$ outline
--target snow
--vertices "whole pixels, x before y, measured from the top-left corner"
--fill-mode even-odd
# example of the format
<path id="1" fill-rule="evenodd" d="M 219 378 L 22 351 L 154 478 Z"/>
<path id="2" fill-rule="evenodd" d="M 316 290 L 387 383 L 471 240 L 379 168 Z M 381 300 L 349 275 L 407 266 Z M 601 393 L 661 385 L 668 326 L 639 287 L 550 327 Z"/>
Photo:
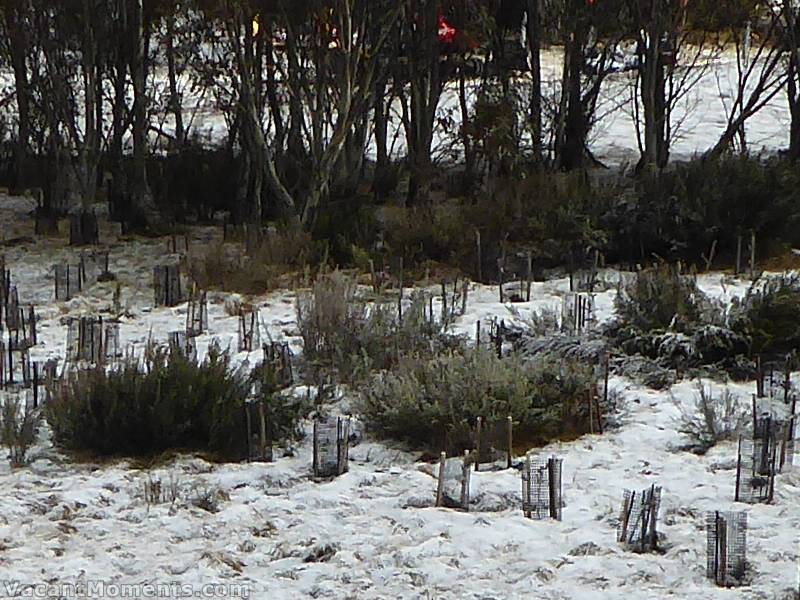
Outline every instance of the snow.
<path id="1" fill-rule="evenodd" d="M 562 522 L 523 519 L 518 470 L 472 473 L 473 510 L 468 513 L 433 507 L 436 485 L 430 466 L 416 461 L 417 454 L 368 438 L 351 449 L 349 473 L 325 483 L 312 479 L 310 438 L 271 464 L 214 464 L 193 456 L 180 456 L 149 470 L 129 461 L 77 462 L 55 449 L 44 426 L 28 466 L 14 470 L 0 461 L 0 579 L 30 584 L 102 581 L 117 584 L 243 585 L 253 598 L 533 598 L 564 599 L 629 598 L 775 598 L 800 584 L 800 471 L 778 475 L 774 505 L 746 505 L 733 502 L 736 445 L 726 441 L 702 457 L 677 450 L 682 441 L 675 424 L 680 411 L 671 398 L 684 405 L 693 401 L 696 382 L 680 381 L 668 391 L 657 392 L 613 376 L 610 385 L 622 394 L 620 426 L 612 431 L 538 449 L 537 454 L 564 457 L 564 510 Z M 51 264 L 78 255 L 60 240 L 40 240 L 3 249 L 24 302 L 35 302 L 41 318 L 39 356 L 63 356 L 66 331 L 62 317 L 108 308 L 115 284 L 98 284 L 68 303 L 53 302 Z M 120 239 L 104 228 L 103 240 L 110 240 L 111 270 L 118 275 L 128 313 L 121 326 L 122 343 L 141 346 L 150 336 L 165 341 L 168 332 L 183 328 L 186 307 L 152 308 L 151 266 L 165 255 L 165 240 Z M 734 591 L 717 588 L 705 578 L 705 511 L 742 509 L 749 514 L 748 557 L 754 568 L 752 584 Z M 659 531 L 665 535 L 663 556 L 626 553 L 615 541 L 615 526 L 624 488 L 640 489 L 655 483 L 664 487 Z M 455 331 L 473 336 L 477 319 L 524 320 L 532 310 L 559 306 L 569 282 L 563 278 L 534 283 L 531 303 L 500 304 L 497 287 L 472 285 L 466 314 L 454 324 Z M 266 334 L 291 341 L 294 352 L 300 352 L 294 312 L 295 291 L 283 290 L 256 299 Z M 225 294 L 212 294 L 209 307 L 210 332 L 197 341 L 200 354 L 214 338 L 235 349 L 237 320 L 224 314 Z M 726 302 L 745 293 L 749 283 L 718 272 L 697 277 L 703 291 Z M 178 499 L 150 505 L 144 499 L 145 483 L 151 478 L 178 482 Z M 1 198 L 0 216 L 26 236 L 26 204 Z M 197 507 L 191 502 L 202 490 L 222 490 L 216 514 Z M 614 286 L 596 296 L 600 320 L 612 318 Z M 214 231 L 195 229 L 190 244 L 213 248 Z M 746 400 L 756 387 L 752 382 L 730 386 Z M 260 353 L 236 353 L 236 361 L 256 361 Z M 612 283 L 620 275 L 610 270 L 603 276 Z"/>

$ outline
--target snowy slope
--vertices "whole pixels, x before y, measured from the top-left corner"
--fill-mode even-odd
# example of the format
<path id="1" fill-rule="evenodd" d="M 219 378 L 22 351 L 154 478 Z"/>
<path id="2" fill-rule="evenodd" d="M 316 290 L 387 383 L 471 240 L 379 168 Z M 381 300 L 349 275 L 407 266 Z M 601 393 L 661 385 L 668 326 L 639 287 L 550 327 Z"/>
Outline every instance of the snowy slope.
<path id="1" fill-rule="evenodd" d="M 679 412 L 667 393 L 641 388 L 622 378 L 612 378 L 611 385 L 624 395 L 621 428 L 540 449 L 540 454 L 563 456 L 565 507 L 562 522 L 525 520 L 521 514 L 519 471 L 475 473 L 472 482 L 473 512 L 465 513 L 432 507 L 436 484 L 428 466 L 414 462 L 414 455 L 369 439 L 351 449 L 350 472 L 328 483 L 312 482 L 310 440 L 270 464 L 211 464 L 195 457 L 181 457 L 148 473 L 124 462 L 76 463 L 52 447 L 45 427 L 28 467 L 13 471 L 0 461 L 0 578 L 28 583 L 102 581 L 124 584 L 175 583 L 197 586 L 208 583 L 245 584 L 253 598 L 643 598 L 779 598 L 798 583 L 800 527 L 800 471 L 778 475 L 774 505 L 734 504 L 735 446 L 727 442 L 701 457 L 673 449 L 682 442 L 674 427 Z M 65 330 L 60 317 L 110 305 L 111 284 L 99 285 L 69 303 L 54 303 L 49 269 L 57 258 L 75 254 L 61 243 L 39 242 L 6 249 L 7 260 L 25 301 L 35 301 L 42 316 L 40 356 L 63 355 Z M 157 340 L 184 326 L 185 308 L 153 309 L 149 285 L 152 263 L 164 254 L 164 240 L 139 240 L 111 244 L 112 270 L 118 274 L 131 315 L 121 326 L 123 342 L 141 345 L 151 333 Z M 749 514 L 749 557 L 755 569 L 751 586 L 735 590 L 718 589 L 705 579 L 705 510 L 746 510 Z M 640 489 L 653 483 L 664 486 L 660 530 L 665 535 L 663 555 L 636 555 L 623 551 L 615 541 L 615 525 L 624 487 Z M 290 339 L 299 352 L 291 290 L 257 299 L 265 326 L 276 339 Z M 455 329 L 472 335 L 477 318 L 515 318 L 498 300 L 498 289 L 476 285 L 471 291 L 467 314 L 456 323 Z M 215 338 L 235 346 L 237 320 L 224 314 L 221 294 L 210 305 L 211 332 L 199 340 L 201 348 Z M 523 318 L 531 307 L 557 306 L 568 284 L 564 279 L 535 284 L 531 305 L 516 304 Z M 148 477 L 178 480 L 178 500 L 149 506 L 143 496 Z M 699 277 L 701 288 L 727 301 L 745 291 L 747 283 L 712 274 Z M 190 502 L 203 489 L 222 489 L 219 512 L 211 514 Z M 684 380 L 670 391 L 680 403 L 691 403 L 695 383 Z M 598 295 L 597 306 L 603 320 L 613 315 L 613 290 Z M 306 557 L 331 545 L 336 551 L 327 561 L 305 563 Z M 732 387 L 746 399 L 756 387 L 742 384 Z M 196 231 L 198 245 L 212 235 L 208 230 Z M 236 360 L 258 359 L 243 352 Z"/>

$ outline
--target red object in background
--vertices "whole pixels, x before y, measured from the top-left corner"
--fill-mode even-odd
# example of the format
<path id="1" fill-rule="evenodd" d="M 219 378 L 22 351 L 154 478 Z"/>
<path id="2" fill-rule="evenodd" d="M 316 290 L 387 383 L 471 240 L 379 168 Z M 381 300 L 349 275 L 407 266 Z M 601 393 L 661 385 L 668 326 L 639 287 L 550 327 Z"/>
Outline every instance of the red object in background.
<path id="1" fill-rule="evenodd" d="M 440 43 L 449 44 L 453 44 L 457 31 L 454 27 L 450 26 L 442 15 L 439 15 L 438 20 L 438 39 Z"/>

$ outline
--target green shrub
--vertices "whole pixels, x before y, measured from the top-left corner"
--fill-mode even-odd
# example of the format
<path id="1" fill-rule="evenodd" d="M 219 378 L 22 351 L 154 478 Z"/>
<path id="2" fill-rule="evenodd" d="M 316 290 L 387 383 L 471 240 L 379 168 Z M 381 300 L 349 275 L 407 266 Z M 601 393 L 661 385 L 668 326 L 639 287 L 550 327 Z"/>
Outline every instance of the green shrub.
<path id="1" fill-rule="evenodd" d="M 800 347 L 800 277 L 796 274 L 776 276 L 757 283 L 749 289 L 736 316 L 733 320 L 733 327 L 740 334 L 750 339 L 752 353 L 776 356 L 780 356 L 790 353 Z"/>
<path id="2" fill-rule="evenodd" d="M 471 349 L 460 354 L 452 353 L 431 358 L 404 357 L 394 370 L 377 375 L 362 387 L 359 410 L 368 428 L 380 436 L 401 440 L 436 452 L 444 448 L 451 452 L 458 452 L 472 445 L 471 429 L 479 415 L 489 423 L 512 416 L 515 422 L 515 439 L 533 445 L 545 443 L 554 438 L 577 435 L 588 431 L 586 392 L 592 382 L 591 369 L 582 363 L 544 354 L 528 361 L 515 356 L 499 359 L 491 350 Z"/>
<path id="3" fill-rule="evenodd" d="M 423 353 L 427 355 L 458 346 L 461 339 L 442 333 L 441 326 L 425 317 L 425 299 L 420 295 L 414 296 L 410 306 L 405 308 L 402 319 L 398 322 L 396 301 L 370 303 L 358 296 L 356 282 L 339 272 L 318 279 L 309 293 L 299 296 L 297 302 L 297 320 L 304 347 L 304 356 L 316 366 L 335 370 L 344 381 L 352 381 L 365 372 L 377 369 L 389 369 L 403 355 Z"/>
<path id="4" fill-rule="evenodd" d="M 701 254 L 707 253 L 716 239 L 717 264 L 734 262 L 738 236 L 743 235 L 745 247 L 751 230 L 757 232 L 759 260 L 779 249 L 782 242 L 790 244 L 800 242 L 800 171 L 790 162 L 776 157 L 766 160 L 753 156 L 734 156 L 711 161 L 702 159 L 673 165 L 669 170 L 646 173 L 629 193 L 621 194 L 613 206 L 600 221 L 603 227 L 613 233 L 608 259 L 613 260 L 644 260 L 653 254 L 673 260 L 682 259 L 701 264 Z"/>
<path id="5" fill-rule="evenodd" d="M 632 281 L 620 289 L 615 301 L 618 318 L 625 325 L 642 332 L 662 330 L 688 331 L 701 315 L 699 300 L 702 296 L 693 277 L 681 275 L 676 268 L 666 263 L 656 267 L 638 272 Z"/>
<path id="6" fill-rule="evenodd" d="M 227 354 L 212 346 L 204 362 L 191 361 L 177 353 L 169 353 L 160 349 L 149 349 L 143 364 L 131 359 L 108 370 L 96 369 L 77 372 L 45 407 L 45 415 L 52 429 L 56 442 L 70 450 L 85 450 L 102 455 L 148 456 L 169 450 L 203 451 L 224 459 L 238 459 L 245 455 L 246 442 L 244 404 L 250 395 L 254 376 L 240 368 L 234 369 Z M 268 399 L 272 398 L 272 389 L 266 387 L 261 393 Z M 279 432 L 288 428 L 284 422 L 275 425 Z M 295 414 L 283 411 L 274 412 L 295 419 Z"/>
<path id="7" fill-rule="evenodd" d="M 12 466 L 17 467 L 25 464 L 27 451 L 33 445 L 41 415 L 39 411 L 28 411 L 20 406 L 20 401 L 17 397 L 8 396 L 3 402 L 0 411 L 0 443 L 10 449 L 10 462 Z"/>

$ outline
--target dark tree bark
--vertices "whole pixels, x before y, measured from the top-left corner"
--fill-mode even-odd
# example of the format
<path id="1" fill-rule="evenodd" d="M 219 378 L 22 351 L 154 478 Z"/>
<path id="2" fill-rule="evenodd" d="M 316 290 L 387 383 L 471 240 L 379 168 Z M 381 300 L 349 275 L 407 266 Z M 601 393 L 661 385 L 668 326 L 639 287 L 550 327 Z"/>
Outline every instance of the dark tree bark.
<path id="1" fill-rule="evenodd" d="M 411 0 L 411 9 L 405 18 L 407 32 L 405 47 L 408 57 L 410 84 L 409 97 L 403 99 L 404 124 L 406 132 L 408 149 L 409 183 L 407 201 L 408 206 L 428 202 L 430 198 L 430 187 L 433 174 L 431 154 L 435 117 L 444 82 L 438 44 L 438 3 L 432 0 Z"/>
<path id="2" fill-rule="evenodd" d="M 149 128 L 146 81 L 147 73 L 147 54 L 145 49 L 149 35 L 149 23 L 145 23 L 143 4 L 143 0 L 128 0 L 128 17 L 129 33 L 131 42 L 129 60 L 129 66 L 133 90 L 133 152 L 132 179 L 130 183 L 130 189 L 133 206 L 138 214 L 148 225 L 158 221 L 158 214 L 153 195 L 148 182 L 147 171 L 147 158 L 148 154 L 147 135 Z"/>
<path id="3" fill-rule="evenodd" d="M 14 180 L 11 187 L 16 189 L 25 185 L 25 174 L 31 134 L 30 88 L 27 63 L 27 54 L 30 42 L 27 33 L 29 25 L 26 18 L 26 12 L 29 8 L 28 3 L 24 0 L 15 2 L 10 2 L 5 12 L 6 28 L 8 35 L 11 66 L 14 73 L 15 95 L 18 112 L 17 138 L 15 147 L 14 168 Z"/>
<path id="4" fill-rule="evenodd" d="M 787 98 L 791 116 L 790 131 L 789 156 L 791 160 L 796 161 L 800 158 L 800 31 L 798 31 L 798 14 L 794 8 L 792 0 L 784 0 L 784 15 L 789 57 L 787 79 Z"/>
<path id="5" fill-rule="evenodd" d="M 527 0 L 527 22 L 526 26 L 529 57 L 529 64 L 531 71 L 531 93 L 529 111 L 530 127 L 534 157 L 537 162 L 543 161 L 542 110 L 541 69 L 541 57 L 540 53 L 541 43 L 541 0 Z"/>

